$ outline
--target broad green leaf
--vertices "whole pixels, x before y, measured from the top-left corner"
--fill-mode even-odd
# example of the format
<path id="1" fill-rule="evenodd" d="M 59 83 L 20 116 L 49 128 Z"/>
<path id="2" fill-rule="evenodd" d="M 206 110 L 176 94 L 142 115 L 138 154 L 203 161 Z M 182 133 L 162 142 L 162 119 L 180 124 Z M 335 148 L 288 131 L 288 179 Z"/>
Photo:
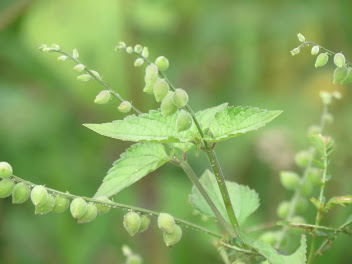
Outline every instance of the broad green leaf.
<path id="1" fill-rule="evenodd" d="M 113 167 L 108 172 L 97 192 L 94 197 L 105 196 L 109 197 L 116 194 L 158 168 L 171 159 L 167 154 L 163 145 L 159 143 L 138 143 L 133 145 L 122 154 L 118 160 L 114 162 Z"/>
<path id="2" fill-rule="evenodd" d="M 259 200 L 258 195 L 255 191 L 251 190 L 246 186 L 240 185 L 234 182 L 226 181 L 226 185 L 228 189 L 231 201 L 234 208 L 235 214 L 240 225 L 244 223 L 247 217 L 253 213 L 259 206 Z M 201 177 L 200 181 L 207 193 L 210 197 L 224 218 L 230 223 L 223 201 L 215 176 L 207 169 Z M 204 214 L 210 217 L 215 217 L 213 212 L 203 197 L 195 186 L 193 186 L 192 191 L 190 195 L 190 201 L 193 206 Z"/>
<path id="3" fill-rule="evenodd" d="M 211 135 L 207 137 L 207 141 L 211 141 L 215 142 L 220 141 L 246 133 L 250 131 L 256 130 L 263 126 L 275 118 L 283 112 L 281 111 L 274 111 L 262 110 L 257 108 L 245 107 L 229 107 L 215 115 L 215 117 L 210 123 L 209 129 Z"/>

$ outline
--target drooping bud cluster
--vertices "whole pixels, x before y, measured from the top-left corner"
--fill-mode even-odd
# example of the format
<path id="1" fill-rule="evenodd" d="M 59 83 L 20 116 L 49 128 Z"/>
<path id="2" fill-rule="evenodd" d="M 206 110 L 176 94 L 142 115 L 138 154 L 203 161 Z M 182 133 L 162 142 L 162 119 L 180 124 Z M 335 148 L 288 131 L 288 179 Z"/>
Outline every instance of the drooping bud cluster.
<path id="1" fill-rule="evenodd" d="M 136 235 L 139 231 L 139 233 L 143 232 L 147 230 L 149 226 L 151 221 L 149 217 L 146 215 L 142 215 L 141 217 L 138 213 L 134 212 L 128 212 L 124 217 L 123 224 L 127 232 L 132 236 Z"/>
<path id="2" fill-rule="evenodd" d="M 176 224 L 174 219 L 170 214 L 164 213 L 160 213 L 159 217 L 158 218 L 158 226 L 163 232 L 163 237 L 165 244 L 169 247 L 174 245 L 178 242 L 179 242 L 182 236 L 182 230 L 180 226 Z"/>

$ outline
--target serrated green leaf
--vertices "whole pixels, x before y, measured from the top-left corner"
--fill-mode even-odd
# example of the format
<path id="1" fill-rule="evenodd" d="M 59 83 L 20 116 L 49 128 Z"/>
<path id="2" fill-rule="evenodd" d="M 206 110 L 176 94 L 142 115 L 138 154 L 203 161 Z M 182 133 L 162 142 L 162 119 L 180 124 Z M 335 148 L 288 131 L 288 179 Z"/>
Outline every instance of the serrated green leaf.
<path id="1" fill-rule="evenodd" d="M 259 200 L 258 195 L 255 191 L 251 190 L 246 186 L 240 185 L 234 182 L 226 181 L 226 185 L 228 189 L 231 201 L 238 221 L 240 225 L 244 223 L 248 216 L 252 214 L 259 206 Z M 207 193 L 210 197 L 224 218 L 230 223 L 224 204 L 215 176 L 208 170 L 206 170 L 201 177 L 200 181 Z M 195 186 L 194 186 L 190 195 L 190 201 L 193 206 L 204 214 L 210 217 L 215 217 L 213 212 L 203 197 Z"/>
<path id="2" fill-rule="evenodd" d="M 109 197 L 114 195 L 142 178 L 158 168 L 171 159 L 167 154 L 163 145 L 159 143 L 138 143 L 133 145 L 122 154 L 118 160 L 114 162 L 113 167 L 108 172 L 97 192 L 94 197 L 105 196 Z"/>
<path id="3" fill-rule="evenodd" d="M 229 107 L 215 115 L 215 117 L 210 123 L 209 129 L 211 133 L 211 136 L 207 136 L 206 140 L 213 142 L 221 141 L 233 137 L 255 130 L 259 129 L 282 113 L 282 111 L 274 111 L 262 110 L 257 108 L 247 107 Z"/>

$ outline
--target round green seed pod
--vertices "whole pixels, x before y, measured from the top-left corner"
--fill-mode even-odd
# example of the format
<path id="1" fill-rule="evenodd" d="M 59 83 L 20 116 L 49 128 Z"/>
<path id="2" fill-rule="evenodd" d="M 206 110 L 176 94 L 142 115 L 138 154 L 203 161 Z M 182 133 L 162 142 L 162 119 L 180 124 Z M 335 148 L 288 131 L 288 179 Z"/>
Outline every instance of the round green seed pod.
<path id="1" fill-rule="evenodd" d="M 123 113 L 127 113 L 131 110 L 132 106 L 130 102 L 126 101 L 124 101 L 118 106 L 118 110 Z"/>
<path id="2" fill-rule="evenodd" d="M 288 171 L 282 171 L 280 174 L 280 179 L 282 184 L 286 189 L 290 190 L 294 190 L 299 186 L 300 180 L 299 176 L 296 173 Z"/>
<path id="3" fill-rule="evenodd" d="M 0 181 L 0 198 L 4 198 L 8 197 L 12 194 L 14 187 L 14 182 L 12 180 L 6 179 L 4 179 Z"/>
<path id="4" fill-rule="evenodd" d="M 177 110 L 178 109 L 177 107 L 174 103 L 172 97 L 173 99 L 173 93 L 174 92 L 170 91 L 168 93 L 162 101 L 162 102 L 160 107 L 162 112 L 165 117 L 174 114 Z"/>
<path id="5" fill-rule="evenodd" d="M 141 225 L 139 231 L 139 232 L 143 232 L 147 230 L 151 222 L 150 218 L 146 215 L 143 215 L 139 218 L 141 218 Z"/>
<path id="6" fill-rule="evenodd" d="M 169 214 L 165 213 L 160 213 L 159 217 L 158 218 L 158 227 L 164 232 L 169 233 L 173 233 L 175 229 L 175 225 L 176 226 L 174 218 Z"/>
<path id="7" fill-rule="evenodd" d="M 14 188 L 13 192 L 12 193 L 12 200 L 13 204 L 21 204 L 25 202 L 29 199 L 31 191 L 29 187 L 23 183 L 18 183 Z"/>
<path id="8" fill-rule="evenodd" d="M 290 202 L 288 201 L 284 201 L 280 203 L 277 209 L 277 213 L 278 217 L 282 219 L 286 219 L 289 213 L 290 207 Z"/>
<path id="9" fill-rule="evenodd" d="M 301 151 L 297 153 L 296 154 L 294 158 L 297 165 L 301 167 L 307 167 L 312 159 L 312 155 L 311 152 L 307 151 Z"/>
<path id="10" fill-rule="evenodd" d="M 155 63 L 159 71 L 163 71 L 167 70 L 169 66 L 169 62 L 167 58 L 163 56 L 161 56 L 156 59 Z"/>
<path id="11" fill-rule="evenodd" d="M 49 194 L 46 201 L 43 205 L 35 207 L 35 214 L 38 215 L 43 215 L 48 213 L 51 212 L 54 206 L 55 202 L 55 198 L 51 195 Z"/>
<path id="12" fill-rule="evenodd" d="M 63 213 L 68 208 L 70 203 L 69 199 L 63 196 L 59 195 L 58 194 L 55 198 L 55 204 L 52 211 L 55 213 Z"/>
<path id="13" fill-rule="evenodd" d="M 189 100 L 188 95 L 186 91 L 180 88 L 176 89 L 173 95 L 173 101 L 176 106 L 180 108 L 182 108 L 186 106 Z"/>
<path id="14" fill-rule="evenodd" d="M 95 204 L 91 203 L 90 202 L 87 206 L 87 210 L 85 214 L 80 218 L 78 219 L 78 223 L 80 224 L 92 222 L 96 217 L 97 215 L 97 208 Z"/>
<path id="15" fill-rule="evenodd" d="M 345 56 L 341 53 L 336 53 L 334 57 L 334 62 L 336 66 L 340 68 L 344 66 L 345 64 Z"/>
<path id="16" fill-rule="evenodd" d="M 95 104 L 106 104 L 114 100 L 113 96 L 112 96 L 110 91 L 106 90 L 102 91 L 96 96 L 96 97 L 94 101 Z"/>
<path id="17" fill-rule="evenodd" d="M 158 69 L 156 65 L 155 64 L 151 64 L 147 66 L 146 69 L 145 75 L 145 79 L 150 80 L 151 80 L 155 79 L 158 75 Z"/>
<path id="18" fill-rule="evenodd" d="M 177 119 L 176 124 L 176 131 L 179 132 L 185 131 L 189 129 L 192 125 L 193 124 L 193 120 L 189 113 L 182 111 Z"/>
<path id="19" fill-rule="evenodd" d="M 145 78 L 145 86 L 143 90 L 143 92 L 150 94 L 153 94 L 154 92 L 155 85 L 158 79 L 157 74 L 155 77 L 151 79 L 147 78 L 147 75 Z"/>
<path id="20" fill-rule="evenodd" d="M 277 234 L 274 232 L 269 232 L 271 231 L 267 232 L 266 232 L 261 235 L 259 239 L 265 243 L 270 244 L 272 246 L 273 246 L 277 243 L 278 239 Z"/>
<path id="21" fill-rule="evenodd" d="M 134 212 L 128 212 L 124 217 L 123 224 L 128 233 L 132 236 L 134 236 L 140 229 L 141 223 L 141 219 L 138 213 Z"/>
<path id="22" fill-rule="evenodd" d="M 179 242 L 182 236 L 182 230 L 180 226 L 176 225 L 174 227 L 174 232 L 172 233 L 163 232 L 163 238 L 166 245 L 167 246 L 169 247 L 174 245 Z"/>
<path id="23" fill-rule="evenodd" d="M 161 102 L 165 97 L 168 94 L 169 90 L 169 85 L 166 81 L 165 79 L 161 79 L 159 78 L 156 83 L 154 89 L 154 95 L 157 102 Z"/>
<path id="24" fill-rule="evenodd" d="M 97 203 L 96 205 L 98 212 L 98 214 L 103 215 L 103 214 L 107 214 L 110 210 L 110 207 L 102 204 Z M 105 196 L 101 196 L 103 197 L 98 197 L 97 200 L 108 202 L 110 202 L 110 200 Z"/>
<path id="25" fill-rule="evenodd" d="M 324 66 L 328 61 L 328 55 L 326 53 L 322 53 L 320 54 L 319 54 L 316 60 L 315 65 L 316 68 Z"/>
<path id="26" fill-rule="evenodd" d="M 5 179 L 10 177 L 13 173 L 13 171 L 12 167 L 9 163 L 5 162 L 0 162 L 0 178 L 1 178 Z"/>
<path id="27" fill-rule="evenodd" d="M 321 183 L 322 177 L 322 173 L 321 169 L 315 168 L 309 168 L 307 176 L 309 181 L 313 184 L 318 185 Z"/>
<path id="28" fill-rule="evenodd" d="M 46 189 L 45 187 L 41 185 L 38 185 L 34 187 L 31 192 L 31 198 L 32 202 L 36 207 L 39 206 L 39 207 L 45 204 L 48 198 L 48 194 Z"/>
<path id="29" fill-rule="evenodd" d="M 298 213 L 299 214 L 304 212 L 307 208 L 308 207 L 308 203 L 306 199 L 307 198 L 301 197 L 297 200 L 297 202 L 295 207 L 296 213 Z"/>
<path id="30" fill-rule="evenodd" d="M 320 50 L 319 46 L 315 45 L 317 46 L 312 47 L 311 52 L 312 55 L 317 55 L 319 52 L 319 48 Z"/>
<path id="31" fill-rule="evenodd" d="M 86 213 L 87 209 L 87 205 L 86 201 L 82 198 L 76 198 L 71 202 L 70 209 L 71 213 L 73 217 L 78 219 L 80 218 Z"/>

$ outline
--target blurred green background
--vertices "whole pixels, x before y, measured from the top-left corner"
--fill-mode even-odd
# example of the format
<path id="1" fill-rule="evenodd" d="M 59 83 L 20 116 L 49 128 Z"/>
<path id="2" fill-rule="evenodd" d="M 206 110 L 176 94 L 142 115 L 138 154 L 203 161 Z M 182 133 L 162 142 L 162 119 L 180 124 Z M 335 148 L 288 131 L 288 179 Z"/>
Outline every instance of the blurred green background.
<path id="1" fill-rule="evenodd" d="M 288 52 L 299 44 L 296 35 L 299 31 L 309 39 L 336 51 L 343 51 L 347 58 L 351 58 L 352 34 L 350 10 L 352 3 L 348 1 L 288 1 L 270 0 L 266 1 L 128 0 L 106 0 L 102 1 L 84 0 L 0 0 L 0 159 L 12 163 L 16 175 L 34 182 L 79 195 L 90 196 L 94 194 L 112 163 L 129 144 L 100 136 L 82 126 L 83 123 L 100 123 L 123 118 L 114 105 L 94 105 L 93 101 L 100 88 L 96 82 L 77 82 L 72 62 L 57 62 L 56 54 L 44 54 L 35 49 L 42 43 L 57 43 L 70 53 L 73 48 L 79 49 L 81 60 L 100 73 L 113 88 L 144 111 L 158 107 L 153 98 L 141 92 L 143 87 L 143 69 L 133 67 L 133 58 L 123 53 L 114 53 L 113 48 L 120 39 L 131 45 L 138 43 L 149 47 L 151 58 L 163 55 L 170 59 L 171 66 L 167 73 L 172 81 L 189 92 L 191 105 L 197 110 L 226 102 L 232 105 L 250 105 L 262 108 L 285 110 L 283 114 L 263 129 L 218 145 L 217 152 L 227 179 L 248 185 L 259 193 L 262 205 L 252 219 L 253 224 L 276 222 L 277 203 L 292 196 L 280 186 L 278 174 L 280 169 L 297 169 L 292 161 L 294 153 L 308 146 L 307 126 L 318 123 L 322 106 L 318 95 L 320 90 L 339 90 L 345 98 L 331 107 L 337 121 L 326 131 L 336 139 L 336 150 L 332 157 L 331 173 L 333 177 L 327 188 L 327 196 L 350 194 L 352 189 L 351 172 L 352 111 L 350 87 L 332 85 L 333 65 L 314 70 L 314 59 L 306 48 L 295 58 Z M 143 256 L 145 263 L 161 264 L 174 263 L 222 263 L 208 236 L 184 229 L 183 241 L 171 250 L 164 246 L 161 233 L 157 229 L 154 221 L 152 228 L 134 238 L 129 237 L 122 224 L 123 211 L 117 210 L 97 218 L 92 224 L 78 225 L 69 214 L 36 216 L 30 202 L 20 206 L 12 205 L 10 199 L 0 200 L 0 263 L 124 263 L 121 248 L 124 243 Z M 116 196 L 116 201 L 162 211 L 214 228 L 213 223 L 202 223 L 200 216 L 194 216 L 188 202 L 191 184 L 179 168 L 168 164 Z M 342 235 L 335 243 L 335 247 L 319 259 L 317 263 L 350 263 L 352 252 L 346 248 L 352 240 Z M 324 222 L 337 227 L 351 214 L 351 208 L 340 208 L 332 210 Z M 190 160 L 199 176 L 208 165 L 205 156 L 201 154 L 197 159 L 190 155 Z M 311 222 L 314 218 L 312 206 L 306 219 Z"/>

